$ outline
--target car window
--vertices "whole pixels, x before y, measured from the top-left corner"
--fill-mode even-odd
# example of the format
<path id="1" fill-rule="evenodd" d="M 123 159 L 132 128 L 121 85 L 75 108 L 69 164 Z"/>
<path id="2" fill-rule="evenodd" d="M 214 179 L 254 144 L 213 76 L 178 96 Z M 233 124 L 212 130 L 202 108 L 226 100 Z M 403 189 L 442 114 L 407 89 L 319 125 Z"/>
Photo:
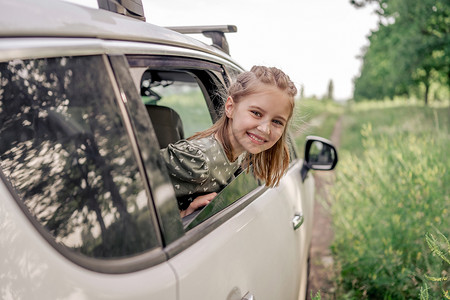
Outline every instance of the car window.
<path id="1" fill-rule="evenodd" d="M 161 246 L 148 205 L 149 199 L 130 142 L 118 104 L 103 56 L 86 56 L 81 57 L 65 57 L 25 60 L 16 60 L 0 63 L 0 166 L 27 212 L 53 237 L 55 242 L 85 256 L 100 258 L 117 258 L 128 257 Z"/>

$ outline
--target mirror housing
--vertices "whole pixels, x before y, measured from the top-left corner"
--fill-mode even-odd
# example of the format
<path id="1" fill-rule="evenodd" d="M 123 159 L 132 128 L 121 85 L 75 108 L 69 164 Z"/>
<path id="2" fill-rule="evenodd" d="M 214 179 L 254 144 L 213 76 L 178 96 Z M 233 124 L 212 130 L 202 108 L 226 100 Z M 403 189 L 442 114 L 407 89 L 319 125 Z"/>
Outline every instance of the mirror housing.
<path id="1" fill-rule="evenodd" d="M 330 141 L 326 139 L 316 136 L 306 136 L 305 154 L 303 164 L 301 171 L 302 181 L 304 181 L 309 170 L 319 170 L 326 171 L 334 169 L 338 161 L 337 151 Z"/>

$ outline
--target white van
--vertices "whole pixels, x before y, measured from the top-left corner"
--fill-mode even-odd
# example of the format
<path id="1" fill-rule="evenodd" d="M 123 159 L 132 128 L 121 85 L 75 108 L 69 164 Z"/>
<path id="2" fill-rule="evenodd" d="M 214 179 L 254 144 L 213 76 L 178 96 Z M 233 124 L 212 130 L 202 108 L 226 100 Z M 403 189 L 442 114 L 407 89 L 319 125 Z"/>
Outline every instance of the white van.
<path id="1" fill-rule="evenodd" d="M 222 101 L 217 92 L 225 88 L 243 69 L 228 54 L 224 33 L 236 31 L 234 26 L 163 28 L 145 22 L 140 1 L 99 0 L 100 7 L 113 10 L 94 9 L 54 0 L 0 0 L 0 299 L 163 299 L 167 300 L 232 299 L 282 300 L 305 298 L 308 254 L 311 236 L 314 194 L 314 179 L 306 173 L 311 169 L 331 170 L 337 162 L 337 153 L 329 141 L 314 137 L 308 139 L 304 160 L 292 144 L 290 168 L 277 188 L 266 188 L 249 173 L 238 174 L 210 205 L 185 219 L 180 218 L 174 191 L 165 167 L 158 156 L 161 147 L 209 126 L 218 119 Z M 209 46 L 180 32 L 202 32 L 214 39 L 214 46 Z"/>

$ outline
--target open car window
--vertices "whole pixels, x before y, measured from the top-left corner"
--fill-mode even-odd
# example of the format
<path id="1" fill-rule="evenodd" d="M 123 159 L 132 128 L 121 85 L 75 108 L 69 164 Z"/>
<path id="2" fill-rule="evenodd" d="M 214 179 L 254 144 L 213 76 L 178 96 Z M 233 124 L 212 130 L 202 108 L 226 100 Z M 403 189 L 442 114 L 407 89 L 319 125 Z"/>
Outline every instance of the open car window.
<path id="1" fill-rule="evenodd" d="M 131 56 L 127 57 L 135 87 L 148 113 L 154 129 L 160 148 L 164 148 L 169 144 L 189 137 L 197 132 L 207 129 L 219 118 L 224 99 L 220 97 L 225 89 L 224 84 L 230 81 L 224 79 L 224 73 L 220 65 L 190 59 L 149 57 Z M 261 185 L 251 173 L 243 172 L 227 185 L 209 205 L 190 216 L 181 220 L 185 231 L 189 230 L 197 226 L 231 206 Z M 165 218 L 165 211 L 159 214 Z M 156 204 L 157 210 L 160 205 Z M 229 218 L 230 214 L 225 213 Z M 234 175 L 239 175 L 239 171 Z"/>
<path id="2" fill-rule="evenodd" d="M 217 112 L 222 103 L 218 96 L 218 89 L 224 89 L 220 80 L 221 69 L 219 65 L 190 59 L 171 58 L 155 56 L 150 57 L 130 56 L 128 60 L 132 77 L 141 99 L 145 106 L 153 125 L 160 147 L 164 148 L 169 144 L 189 137 L 198 132 L 208 128 L 219 118 Z"/>

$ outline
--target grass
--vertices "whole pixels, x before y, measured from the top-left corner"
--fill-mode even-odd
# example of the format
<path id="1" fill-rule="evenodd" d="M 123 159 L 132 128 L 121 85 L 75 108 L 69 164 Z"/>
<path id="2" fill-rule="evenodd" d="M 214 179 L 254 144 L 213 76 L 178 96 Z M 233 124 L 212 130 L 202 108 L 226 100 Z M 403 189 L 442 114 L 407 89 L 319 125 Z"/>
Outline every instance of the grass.
<path id="1" fill-rule="evenodd" d="M 331 207 L 335 237 L 332 248 L 339 274 L 337 280 L 339 299 L 418 299 L 423 284 L 427 284 L 427 292 L 431 299 L 442 296 L 442 288 L 435 285 L 426 278 L 432 274 L 443 276 L 450 270 L 442 266 L 442 261 L 435 260 L 427 247 L 425 233 L 438 230 L 448 237 L 450 233 L 450 176 L 448 170 L 450 163 L 448 152 L 450 145 L 449 127 L 450 123 L 450 107 L 425 107 L 419 104 L 383 102 L 383 103 L 362 103 L 349 106 L 343 116 L 344 131 L 341 138 L 340 158 L 333 190 L 334 201 Z"/>
<path id="2" fill-rule="evenodd" d="M 448 269 L 450 266 L 450 243 L 446 236 L 437 230 L 437 238 L 431 233 L 426 233 L 426 240 L 429 248 L 432 254 L 436 257 L 442 260 L 443 265 L 445 265 Z M 448 272 L 443 272 L 437 276 L 431 276 L 425 275 L 426 279 L 432 282 L 438 283 L 442 290 L 442 294 L 446 299 L 450 299 L 450 295 L 448 287 L 449 280 L 450 281 Z M 428 283 L 424 283 L 420 291 L 420 300 L 428 300 L 429 296 L 428 289 L 429 291 Z"/>

